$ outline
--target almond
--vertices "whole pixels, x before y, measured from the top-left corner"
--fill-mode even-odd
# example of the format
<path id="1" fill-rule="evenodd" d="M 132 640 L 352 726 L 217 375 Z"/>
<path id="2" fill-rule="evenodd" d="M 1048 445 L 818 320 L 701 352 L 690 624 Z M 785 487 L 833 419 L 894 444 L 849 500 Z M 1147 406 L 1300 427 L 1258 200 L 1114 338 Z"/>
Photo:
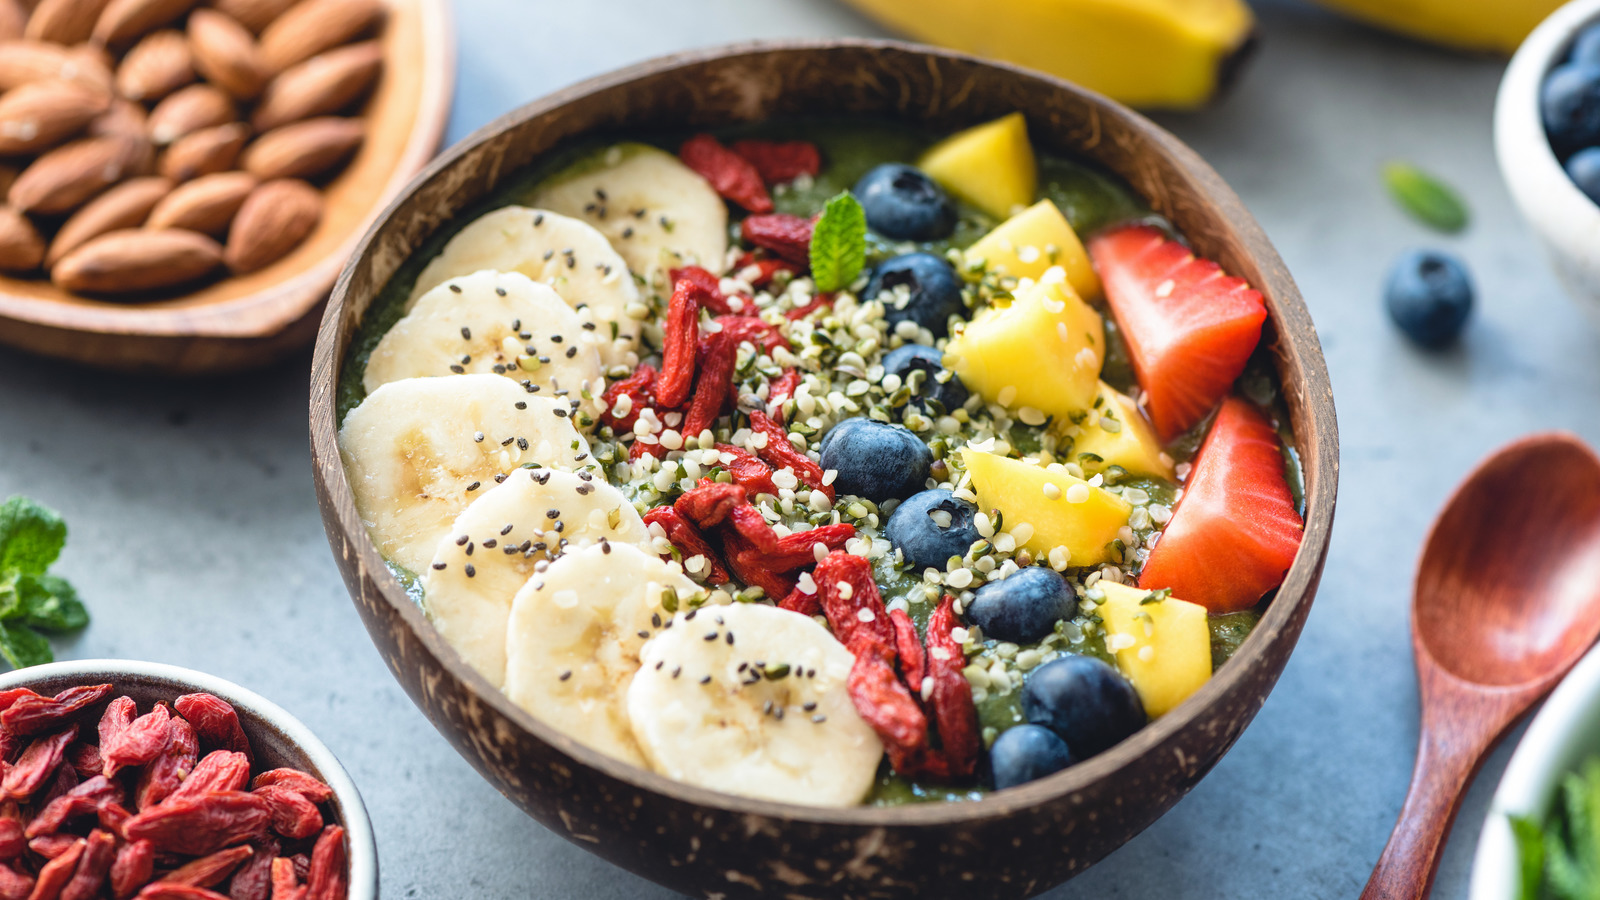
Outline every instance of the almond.
<path id="1" fill-rule="evenodd" d="M 259 96 L 266 83 L 268 75 L 254 37 L 246 28 L 227 16 L 210 9 L 200 9 L 190 16 L 188 30 L 195 68 L 207 79 L 241 100 L 249 100 Z"/>
<path id="2" fill-rule="evenodd" d="M 146 226 L 152 228 L 180 228 L 216 236 L 224 233 L 247 196 L 257 187 L 258 180 L 246 172 L 223 172 L 200 177 L 179 186 L 160 201 L 150 213 Z"/>
<path id="3" fill-rule="evenodd" d="M 126 181 L 107 191 L 85 205 L 61 226 L 50 246 L 45 261 L 51 268 L 67 254 L 100 235 L 118 230 L 137 227 L 143 224 L 161 199 L 172 192 L 172 181 L 159 177 L 141 177 Z"/>
<path id="4" fill-rule="evenodd" d="M 285 179 L 265 182 L 255 189 L 244 202 L 234 219 L 225 253 L 225 261 L 231 270 L 240 274 L 254 271 L 280 259 L 300 244 L 319 224 L 323 209 L 323 198 L 315 188 L 303 181 Z"/>
<path id="5" fill-rule="evenodd" d="M 258 34 L 299 0 L 212 0 L 210 6 L 238 21 L 253 32 Z"/>
<path id="6" fill-rule="evenodd" d="M 284 126 L 262 135 L 244 152 L 241 167 L 265 181 L 282 178 L 308 178 L 322 174 L 346 161 L 364 140 L 364 126 L 359 120 L 330 117 L 322 117 Z"/>
<path id="7" fill-rule="evenodd" d="M 89 127 L 89 135 L 94 136 L 119 136 L 142 139 L 148 143 L 148 117 L 143 106 L 137 103 L 119 98 L 112 101 L 107 112 L 94 120 Z"/>
<path id="8" fill-rule="evenodd" d="M 130 229 L 111 232 L 96 238 L 62 258 L 51 269 L 51 280 L 59 287 L 70 292 L 114 294 L 164 289 L 195 281 L 215 271 L 222 260 L 222 249 L 214 240 L 201 234 L 175 229 L 158 230 Z"/>
<path id="9" fill-rule="evenodd" d="M 156 102 L 176 90 L 194 81 L 196 76 L 187 37 L 181 32 L 169 29 L 153 33 L 145 37 L 126 54 L 116 72 L 115 81 L 117 92 L 128 99 L 145 102 Z"/>
<path id="10" fill-rule="evenodd" d="M 227 171 L 233 168 L 251 133 L 249 127 L 242 123 L 231 123 L 194 132 L 176 141 L 163 153 L 158 166 L 160 173 L 176 182 L 184 182 L 199 176 Z"/>
<path id="11" fill-rule="evenodd" d="M 9 207 L 0 207 L 0 271 L 13 272 L 31 272 L 39 267 L 44 257 L 44 240 L 30 220 L 18 211 Z"/>
<path id="12" fill-rule="evenodd" d="M 285 12 L 262 31 L 260 51 L 269 71 L 276 73 L 328 50 L 341 45 L 372 29 L 383 20 L 386 9 L 383 0 L 304 0 Z"/>
<path id="13" fill-rule="evenodd" d="M 8 165 L 0 165 L 0 196 L 8 194 L 12 184 L 14 184 L 21 171 L 16 165 Z"/>
<path id="14" fill-rule="evenodd" d="M 93 39 L 104 46 L 121 48 L 126 46 L 155 29 L 172 23 L 195 6 L 198 0 L 111 0 L 94 24 Z"/>
<path id="15" fill-rule="evenodd" d="M 41 0 L 35 8 L 24 30 L 24 36 L 29 39 L 70 46 L 83 43 L 91 37 L 96 22 L 110 0 Z"/>
<path id="16" fill-rule="evenodd" d="M 17 0 L 0 0 L 0 40 L 7 41 L 22 39 L 28 15 L 27 9 Z"/>
<path id="17" fill-rule="evenodd" d="M 338 112 L 350 105 L 369 90 L 380 72 L 383 64 L 383 49 L 379 41 L 367 41 L 323 53 L 284 71 L 269 84 L 252 118 L 252 124 L 260 132 L 299 120 Z"/>
<path id="18" fill-rule="evenodd" d="M 26 84 L 0 96 L 0 155 L 35 154 L 77 135 L 94 119 L 108 109 L 110 98 L 105 94 L 70 82 L 60 81 L 40 81 Z"/>
<path id="19" fill-rule="evenodd" d="M 51 215 L 71 212 L 106 188 L 118 182 L 137 165 L 135 141 L 122 137 L 89 137 L 72 142 L 40 156 L 20 174 L 8 193 L 11 204 L 24 212 Z"/>
<path id="20" fill-rule="evenodd" d="M 233 101 L 226 93 L 211 85 L 197 84 L 179 90 L 158 104 L 148 117 L 149 137 L 156 145 L 166 145 L 194 131 L 237 121 L 238 117 Z"/>
<path id="21" fill-rule="evenodd" d="M 112 83 L 111 72 L 99 57 L 85 48 L 65 48 L 35 41 L 22 40 L 0 43 L 0 91 L 8 90 L 33 81 L 56 79 L 71 81 L 110 92 Z"/>

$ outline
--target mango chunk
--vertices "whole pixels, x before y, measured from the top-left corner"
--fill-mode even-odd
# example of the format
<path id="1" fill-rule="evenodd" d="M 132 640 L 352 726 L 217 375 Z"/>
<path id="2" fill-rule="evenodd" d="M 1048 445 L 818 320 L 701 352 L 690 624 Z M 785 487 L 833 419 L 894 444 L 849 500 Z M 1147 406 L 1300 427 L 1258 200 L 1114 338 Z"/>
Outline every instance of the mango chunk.
<path id="1" fill-rule="evenodd" d="M 1095 474 L 1113 466 L 1119 466 L 1132 475 L 1145 475 L 1171 481 L 1175 480 L 1173 459 L 1164 453 L 1151 425 L 1132 399 L 1101 381 L 1094 406 L 1083 423 L 1078 425 L 1079 433 L 1074 439 L 1072 457 L 1086 473 Z"/>
<path id="2" fill-rule="evenodd" d="M 1089 589 L 1089 598 L 1101 593 L 1098 610 L 1107 633 L 1107 646 L 1114 652 L 1119 669 L 1129 678 L 1151 719 L 1168 712 L 1205 684 L 1212 674 L 1210 635 L 1205 607 L 1119 583 L 1101 581 Z"/>
<path id="3" fill-rule="evenodd" d="M 989 308 L 978 314 L 945 348 L 945 364 L 969 387 L 987 400 L 1009 408 L 1032 407 L 1051 417 L 1064 418 L 1090 408 L 1096 396 L 1106 343 L 1102 318 L 1064 280 L 1034 283 L 1018 290 L 1009 306 Z"/>
<path id="4" fill-rule="evenodd" d="M 1050 553 L 1060 547 L 1067 554 L 1066 564 L 1077 567 L 1101 564 L 1110 561 L 1109 545 L 1118 537 L 1119 530 L 1126 525 L 1133 507 L 1120 497 L 1072 475 L 1057 463 L 1047 466 L 1001 456 L 968 447 L 961 451 L 981 510 L 999 509 L 1003 515 L 1004 529 L 1015 535 L 1025 523 L 1033 530 L 1021 544 L 1039 560 L 1051 562 Z"/>
<path id="5" fill-rule="evenodd" d="M 1051 200 L 1044 199 L 1010 218 L 968 248 L 966 258 L 969 264 L 982 259 L 993 270 L 1018 278 L 1041 279 L 1052 266 L 1062 267 L 1069 282 L 1080 297 L 1095 299 L 1101 292 L 1101 283 L 1079 238 L 1065 217 Z"/>
<path id="6" fill-rule="evenodd" d="M 998 219 L 1009 217 L 1018 209 L 1033 202 L 1037 188 L 1037 166 L 1027 132 L 1025 119 L 1019 111 L 950 136 L 929 149 L 918 162 L 918 167 L 951 193 Z"/>

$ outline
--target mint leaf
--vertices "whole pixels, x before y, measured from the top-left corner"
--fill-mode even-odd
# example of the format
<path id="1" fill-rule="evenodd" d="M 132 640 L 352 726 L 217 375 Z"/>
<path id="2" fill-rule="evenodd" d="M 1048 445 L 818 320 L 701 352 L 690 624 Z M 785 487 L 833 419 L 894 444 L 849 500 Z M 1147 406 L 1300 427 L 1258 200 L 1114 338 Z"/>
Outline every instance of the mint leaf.
<path id="1" fill-rule="evenodd" d="M 1469 215 L 1465 203 L 1452 188 L 1413 165 L 1401 162 L 1389 162 L 1383 168 L 1383 176 L 1390 193 L 1405 210 L 1425 225 L 1446 233 L 1461 232 L 1468 223 Z"/>
<path id="2" fill-rule="evenodd" d="M 1542 829 L 1530 818 L 1512 815 L 1509 820 L 1519 853 L 1519 889 L 1518 900 L 1538 900 L 1540 888 L 1543 880 L 1544 858 L 1544 837 Z"/>
<path id="3" fill-rule="evenodd" d="M 57 513 L 24 497 L 14 496 L 0 506 L 0 576 L 9 570 L 34 575 L 43 574 L 59 555 L 65 543 L 67 532 L 66 524 Z"/>
<path id="4" fill-rule="evenodd" d="M 53 654 L 48 641 L 40 634 L 27 626 L 10 622 L 2 622 L 0 626 L 0 654 L 17 669 L 53 662 Z"/>
<path id="5" fill-rule="evenodd" d="M 829 200 L 814 227 L 809 252 L 811 271 L 816 290 L 821 293 L 837 291 L 849 286 L 861 272 L 865 264 L 867 227 L 864 209 L 848 190 Z"/>
<path id="6" fill-rule="evenodd" d="M 88 613 L 71 586 L 63 579 L 53 576 L 22 576 L 17 583 L 17 591 L 21 600 L 20 606 L 21 617 L 26 624 L 47 632 L 57 633 L 77 630 L 87 626 L 89 619 Z"/>

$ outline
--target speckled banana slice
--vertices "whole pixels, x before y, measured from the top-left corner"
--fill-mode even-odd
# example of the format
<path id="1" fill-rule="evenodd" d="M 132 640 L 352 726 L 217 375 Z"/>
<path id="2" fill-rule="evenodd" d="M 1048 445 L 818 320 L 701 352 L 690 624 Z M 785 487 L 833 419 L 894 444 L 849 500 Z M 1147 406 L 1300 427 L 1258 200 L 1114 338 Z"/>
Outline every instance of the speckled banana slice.
<path id="1" fill-rule="evenodd" d="M 682 615 L 643 646 L 640 669 L 628 690 L 628 710 L 635 738 L 652 767 L 675 780 L 749 797 L 817 806 L 850 806 L 860 803 L 874 783 L 882 751 L 880 740 L 855 710 L 846 688 L 854 656 L 824 628 L 808 616 L 764 605 L 737 604 L 700 610 L 692 621 Z"/>
<path id="2" fill-rule="evenodd" d="M 641 543 L 648 536 L 644 524 L 630 502 L 617 490 L 589 472 L 572 473 L 548 469 L 521 469 L 471 503 L 455 520 L 423 577 L 424 607 L 437 630 L 465 660 L 498 687 L 504 685 L 508 621 L 514 596 L 550 555 L 551 548 L 574 550 L 604 539 L 615 544 Z"/>
<path id="3" fill-rule="evenodd" d="M 519 273 L 553 288 L 584 320 L 595 323 L 601 360 L 607 365 L 633 365 L 628 356 L 639 348 L 640 321 L 627 315 L 630 307 L 641 312 L 639 291 L 624 260 L 607 241 L 606 236 L 580 220 L 546 210 L 511 205 L 481 216 L 452 238 L 418 278 L 408 303 L 408 311 L 429 291 L 448 280 L 484 270 Z"/>
<path id="4" fill-rule="evenodd" d="M 528 463 L 559 469 L 578 469 L 592 464 L 588 444 L 572 424 L 567 402 L 530 394 L 513 381 L 490 373 L 444 378 L 415 378 L 383 384 L 345 417 L 339 436 L 341 454 L 361 518 L 385 559 L 414 573 L 422 573 L 457 515 L 500 478 Z"/>
<path id="5" fill-rule="evenodd" d="M 728 241 L 727 207 L 708 182 L 669 153 L 644 144 L 622 142 L 553 176 L 533 194 L 533 204 L 585 220 L 605 234 L 633 271 L 650 281 L 656 273 L 693 263 L 720 274 L 724 270 Z"/>
<path id="6" fill-rule="evenodd" d="M 371 353 L 363 377 L 368 393 L 384 384 L 406 378 L 475 373 L 498 373 L 521 383 L 536 385 L 543 394 L 579 399 L 591 425 L 599 415 L 595 400 L 604 392 L 605 384 L 594 322 L 584 322 L 553 289 L 516 272 L 504 273 L 487 270 L 449 280 L 427 292 L 383 337 Z"/>
<path id="7" fill-rule="evenodd" d="M 599 544 L 566 553 L 529 579 L 513 599 L 507 634 L 505 693 L 513 702 L 582 743 L 635 765 L 649 767 L 635 742 L 628 717 L 628 688 L 640 666 L 639 652 L 649 636 L 672 619 L 663 606 L 664 595 L 684 599 L 701 590 L 676 566 L 632 544 Z"/>

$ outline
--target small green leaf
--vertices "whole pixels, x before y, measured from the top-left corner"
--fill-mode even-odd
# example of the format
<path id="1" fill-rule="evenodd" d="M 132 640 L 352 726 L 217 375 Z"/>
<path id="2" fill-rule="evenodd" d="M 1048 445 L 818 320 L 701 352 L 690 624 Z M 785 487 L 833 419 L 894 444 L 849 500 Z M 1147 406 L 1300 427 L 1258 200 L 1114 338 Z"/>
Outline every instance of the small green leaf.
<path id="1" fill-rule="evenodd" d="M 43 574 L 59 555 L 66 541 L 67 531 L 65 523 L 57 513 L 24 497 L 14 496 L 0 506 L 0 573 L 11 570 L 27 574 Z"/>
<path id="2" fill-rule="evenodd" d="M 826 293 L 848 288 L 865 266 L 867 225 L 864 210 L 850 192 L 846 191 L 829 200 L 814 227 L 809 253 L 813 279 L 818 292 Z"/>
<path id="3" fill-rule="evenodd" d="M 49 643 L 42 635 L 25 625 L 12 622 L 0 622 L 0 654 L 16 668 L 21 668 L 53 662 L 53 654 Z"/>
<path id="4" fill-rule="evenodd" d="M 1540 888 L 1543 880 L 1544 858 L 1544 842 L 1542 828 L 1530 818 L 1512 815 L 1509 819 L 1519 854 L 1519 891 L 1518 900 L 1538 900 Z"/>
<path id="5" fill-rule="evenodd" d="M 20 610 L 24 623 L 53 634 L 85 628 L 89 621 L 89 615 L 70 584 L 63 579 L 53 576 L 24 576 L 18 580 L 17 591 L 21 598 Z"/>
<path id="6" fill-rule="evenodd" d="M 1389 162 L 1383 168 L 1383 176 L 1390 193 L 1403 208 L 1422 223 L 1437 230 L 1448 233 L 1460 232 L 1467 226 L 1469 218 L 1468 209 L 1458 193 L 1445 184 L 1411 164 L 1400 162 Z"/>

